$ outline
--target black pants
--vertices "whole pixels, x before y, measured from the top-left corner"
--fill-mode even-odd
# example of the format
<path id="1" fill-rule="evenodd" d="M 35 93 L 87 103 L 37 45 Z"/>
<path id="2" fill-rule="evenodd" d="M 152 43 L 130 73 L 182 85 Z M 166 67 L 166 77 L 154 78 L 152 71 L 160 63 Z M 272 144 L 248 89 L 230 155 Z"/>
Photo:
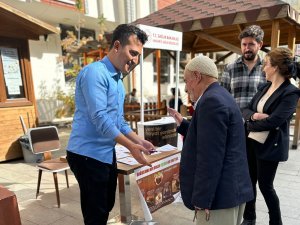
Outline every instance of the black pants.
<path id="1" fill-rule="evenodd" d="M 257 193 L 256 188 L 256 183 L 258 182 L 259 187 L 262 194 L 264 198 L 269 211 L 269 225 L 282 225 L 280 206 L 279 199 L 274 188 L 273 183 L 276 173 L 278 165 L 278 161 L 269 161 L 258 159 L 255 154 L 255 149 L 259 149 L 261 146 L 261 144 L 251 139 L 247 139 L 247 151 L 249 170 L 253 189 L 255 198 L 251 201 L 246 203 L 244 214 L 244 219 L 251 220 L 256 219 L 255 205 Z"/>
<path id="2" fill-rule="evenodd" d="M 83 156 L 67 151 L 67 160 L 69 164 L 71 169 L 75 176 L 78 182 L 80 190 L 81 208 L 84 220 L 85 225 L 106 225 L 108 219 L 109 213 L 112 209 L 114 205 L 115 201 L 115 196 L 117 180 L 117 170 L 115 156 L 112 165 L 104 163 L 88 157 Z"/>

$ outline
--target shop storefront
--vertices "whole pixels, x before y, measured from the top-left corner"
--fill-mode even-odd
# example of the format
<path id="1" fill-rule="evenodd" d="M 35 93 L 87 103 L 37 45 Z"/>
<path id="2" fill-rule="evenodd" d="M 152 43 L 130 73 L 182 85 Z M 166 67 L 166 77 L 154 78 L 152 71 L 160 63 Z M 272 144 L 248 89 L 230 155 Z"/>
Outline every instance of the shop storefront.
<path id="1" fill-rule="evenodd" d="M 22 157 L 22 153 L 21 148 L 18 142 L 18 138 L 24 133 L 20 121 L 19 116 L 23 116 L 27 127 L 32 127 L 36 126 L 38 121 L 36 104 L 31 71 L 30 56 L 28 40 L 39 40 L 40 36 L 59 32 L 56 28 L 15 9 L 5 4 L 0 2 L 0 19 L 1 23 L 0 34 L 0 162 L 8 160 Z"/>

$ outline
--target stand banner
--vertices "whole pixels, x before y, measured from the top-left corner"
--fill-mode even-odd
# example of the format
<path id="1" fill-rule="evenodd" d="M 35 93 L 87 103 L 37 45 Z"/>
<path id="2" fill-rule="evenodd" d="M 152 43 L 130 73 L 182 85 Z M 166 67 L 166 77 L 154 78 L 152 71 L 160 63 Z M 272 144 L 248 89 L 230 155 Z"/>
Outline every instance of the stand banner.
<path id="1" fill-rule="evenodd" d="M 145 207 L 146 204 L 151 213 L 152 213 L 166 205 L 172 203 L 179 194 L 180 190 L 179 183 L 179 173 L 180 153 L 153 163 L 151 167 L 146 166 L 136 170 L 135 173 L 138 186 L 143 197 L 141 200 Z"/>
<path id="2" fill-rule="evenodd" d="M 138 135 L 146 140 L 150 141 L 154 146 L 159 147 L 163 146 L 164 145 L 169 144 L 173 146 L 177 146 L 178 139 L 178 135 L 176 131 L 177 125 L 173 117 L 168 116 L 160 119 L 144 122 L 143 123 L 139 122 L 138 121 L 137 127 L 138 125 Z"/>
<path id="3" fill-rule="evenodd" d="M 145 43 L 144 48 L 157 49 L 180 51 L 182 50 L 182 44 L 183 36 L 182 32 L 156 27 L 140 24 L 136 25 L 145 32 L 148 36 L 148 41 Z"/>

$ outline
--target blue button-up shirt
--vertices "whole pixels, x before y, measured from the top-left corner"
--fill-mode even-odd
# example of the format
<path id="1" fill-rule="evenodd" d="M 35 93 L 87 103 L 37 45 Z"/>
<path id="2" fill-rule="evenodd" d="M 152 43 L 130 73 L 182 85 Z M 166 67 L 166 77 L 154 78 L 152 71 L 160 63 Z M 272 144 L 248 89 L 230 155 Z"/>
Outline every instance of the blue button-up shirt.
<path id="1" fill-rule="evenodd" d="M 76 108 L 72 126 L 72 130 L 67 148 L 67 150 L 77 154 L 90 157 L 105 163 L 112 163 L 114 147 L 116 143 L 114 139 L 121 133 L 125 135 L 132 131 L 128 124 L 124 119 L 123 112 L 123 107 L 125 95 L 125 91 L 121 77 L 121 73 L 117 71 L 106 56 L 103 60 L 89 64 L 82 69 L 76 80 L 75 100 Z"/>

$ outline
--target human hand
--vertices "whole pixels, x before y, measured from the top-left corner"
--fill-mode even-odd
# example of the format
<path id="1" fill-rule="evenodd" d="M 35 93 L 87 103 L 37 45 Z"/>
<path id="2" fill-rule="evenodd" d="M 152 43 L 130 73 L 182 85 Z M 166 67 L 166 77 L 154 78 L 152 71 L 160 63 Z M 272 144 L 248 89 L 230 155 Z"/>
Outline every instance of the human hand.
<path id="1" fill-rule="evenodd" d="M 205 212 L 205 220 L 208 221 L 209 221 L 210 217 L 210 213 L 209 209 L 205 209 L 194 206 L 195 208 L 195 212 L 193 222 L 194 222 L 197 217 L 197 212 L 201 210 L 204 210 Z"/>
<path id="2" fill-rule="evenodd" d="M 155 149 L 154 145 L 150 142 L 146 140 L 142 139 L 141 141 L 141 145 L 146 149 L 146 152 L 143 153 L 148 154 L 150 154 L 150 151 L 153 151 Z"/>
<path id="3" fill-rule="evenodd" d="M 151 166 L 151 165 L 146 159 L 143 154 L 143 152 L 146 154 L 150 154 L 148 150 L 141 145 L 139 144 L 136 144 L 132 145 L 129 149 L 132 155 L 139 163 L 144 165 Z"/>
<path id="4" fill-rule="evenodd" d="M 255 121 L 256 120 L 261 120 L 266 118 L 270 116 L 269 115 L 264 113 L 255 113 L 252 115 L 252 119 Z"/>
<path id="5" fill-rule="evenodd" d="M 177 125 L 178 126 L 180 125 L 183 119 L 182 115 L 174 109 L 173 108 L 169 108 L 168 106 L 167 110 L 170 116 L 172 116 L 174 118 Z"/>

